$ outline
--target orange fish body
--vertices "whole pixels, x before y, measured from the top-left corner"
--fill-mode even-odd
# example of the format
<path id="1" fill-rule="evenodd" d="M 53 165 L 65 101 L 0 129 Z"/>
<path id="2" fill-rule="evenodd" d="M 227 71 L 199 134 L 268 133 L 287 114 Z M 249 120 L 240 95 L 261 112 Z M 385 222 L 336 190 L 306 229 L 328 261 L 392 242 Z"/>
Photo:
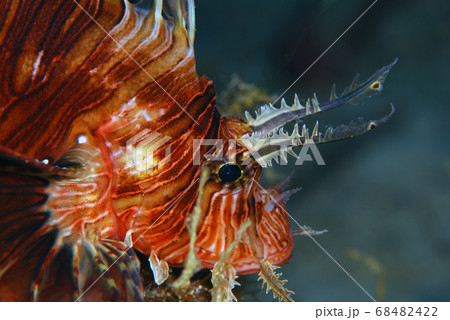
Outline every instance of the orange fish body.
<path id="1" fill-rule="evenodd" d="M 276 266 L 286 263 L 292 254 L 293 244 L 285 204 L 291 192 L 283 192 L 281 187 L 262 189 L 258 183 L 262 168 L 240 141 L 255 134 L 255 128 L 263 130 L 270 123 L 276 129 L 288 121 L 270 113 L 246 122 L 235 118 L 222 118 L 217 110 L 213 84 L 204 77 L 199 78 L 195 70 L 193 1 L 156 0 L 149 11 L 142 10 L 125 1 L 26 0 L 22 1 L 3 1 L 0 7 L 5 14 L 0 18 L 0 80 L 0 301 L 59 300 L 142 300 L 142 285 L 139 278 L 139 263 L 133 250 L 155 256 L 173 266 L 183 266 L 189 249 L 190 238 L 186 228 L 186 218 L 193 211 L 199 191 L 199 178 L 202 167 L 207 167 L 210 173 L 202 192 L 200 221 L 195 248 L 203 267 L 212 269 L 224 251 L 237 239 L 240 226 L 248 220 L 251 224 L 227 259 L 238 274 L 259 272 L 262 259 Z M 223 160 L 209 161 L 204 155 L 216 149 L 217 145 L 201 143 L 206 139 L 238 142 L 235 151 L 226 151 Z M 221 177 L 226 158 L 233 155 L 239 160 L 248 159 L 244 166 L 230 162 L 238 176 L 227 180 Z M 322 143 L 338 137 L 317 135 L 310 138 Z M 298 134 L 296 142 L 306 143 L 305 136 Z M 382 77 L 378 75 L 357 94 Z M 354 98 L 348 94 L 339 99 L 348 101 Z M 266 157 L 274 157 L 267 147 Z M 200 164 L 192 162 L 199 154 Z"/>
<path id="2" fill-rule="evenodd" d="M 95 265 L 99 260 L 105 269 L 118 257 L 127 251 L 128 261 L 114 265 L 112 269 L 125 269 L 135 286 L 127 287 L 110 271 L 87 292 L 83 299 L 139 299 L 138 265 L 133 252 L 123 242 L 128 232 L 135 243 L 134 248 L 148 255 L 153 252 L 171 265 L 182 266 L 188 250 L 189 236 L 186 230 L 186 217 L 193 209 L 198 191 L 198 179 L 201 167 L 192 163 L 194 139 L 234 139 L 251 130 L 242 122 L 231 119 L 234 125 L 231 129 L 216 110 L 213 84 L 196 74 L 192 38 L 176 18 L 171 22 L 162 18 L 161 7 L 153 8 L 148 15 L 134 9 L 128 2 L 114 1 L 38 1 L 3 3 L 8 14 L 0 23 L 2 50 L 1 66 L 2 86 L 0 116 L 1 125 L 0 142 L 3 157 L 1 183 L 1 221 L 16 230 L 1 234 L 3 259 L 0 269 L 0 300 L 74 300 L 90 286 L 103 269 Z M 202 220 L 197 239 L 197 252 L 205 268 L 212 268 L 222 252 L 234 241 L 240 224 L 250 218 L 254 224 L 252 233 L 262 241 L 262 255 L 277 264 L 286 262 L 292 253 L 292 238 L 289 233 L 288 218 L 282 211 L 268 212 L 255 201 L 255 197 L 263 198 L 255 184 L 236 185 L 225 187 L 212 176 L 205 187 Z M 172 139 L 153 155 L 158 157 L 171 147 L 171 161 L 153 170 L 142 169 L 130 163 L 127 142 L 140 143 L 156 132 Z M 239 273 L 256 272 L 260 267 L 248 242 L 242 242 L 229 260 Z M 108 277 L 116 282 L 116 295 L 102 296 Z M 63 272 L 66 279 L 52 280 L 51 272 Z M 273 219 L 280 224 L 275 230 L 265 231 Z M 252 175 L 259 179 L 260 169 L 254 168 Z M 90 271 L 92 279 L 81 279 Z M 60 285 L 65 294 L 56 290 Z"/>

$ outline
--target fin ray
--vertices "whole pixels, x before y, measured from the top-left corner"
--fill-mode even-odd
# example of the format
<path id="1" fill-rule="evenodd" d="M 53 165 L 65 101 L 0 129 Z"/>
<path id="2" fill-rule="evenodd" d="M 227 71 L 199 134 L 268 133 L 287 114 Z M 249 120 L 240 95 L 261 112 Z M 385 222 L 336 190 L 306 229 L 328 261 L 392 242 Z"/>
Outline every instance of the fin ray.
<path id="1" fill-rule="evenodd" d="M 106 239 L 98 239 L 94 237 L 81 238 L 79 233 L 64 235 L 57 225 L 50 225 L 52 210 L 46 207 L 47 197 L 47 188 L 56 175 L 53 167 L 28 162 L 25 157 L 12 156 L 12 152 L 3 152 L 4 148 L 0 153 L 0 301 L 74 301 L 83 291 L 92 286 L 82 299 L 84 301 L 141 301 L 143 294 L 139 276 L 139 262 L 133 250 L 128 248 L 123 242 Z M 108 272 L 102 276 L 102 272 L 109 268 Z"/>

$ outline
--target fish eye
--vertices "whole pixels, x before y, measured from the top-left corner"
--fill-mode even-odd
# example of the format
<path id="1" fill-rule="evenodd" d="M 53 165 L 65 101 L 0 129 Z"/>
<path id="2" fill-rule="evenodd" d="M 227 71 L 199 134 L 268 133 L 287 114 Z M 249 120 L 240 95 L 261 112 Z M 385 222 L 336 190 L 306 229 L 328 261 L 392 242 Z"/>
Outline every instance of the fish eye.
<path id="1" fill-rule="evenodd" d="M 217 172 L 218 175 L 221 181 L 225 183 L 229 183 L 234 182 L 240 179 L 243 175 L 243 173 L 241 167 L 235 163 L 223 163 L 219 168 Z"/>

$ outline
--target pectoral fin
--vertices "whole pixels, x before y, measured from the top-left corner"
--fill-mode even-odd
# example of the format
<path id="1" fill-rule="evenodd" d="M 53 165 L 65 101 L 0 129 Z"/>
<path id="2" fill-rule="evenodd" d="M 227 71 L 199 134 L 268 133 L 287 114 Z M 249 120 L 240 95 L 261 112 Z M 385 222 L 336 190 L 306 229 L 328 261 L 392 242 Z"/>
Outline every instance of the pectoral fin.
<path id="1" fill-rule="evenodd" d="M 52 180 L 66 178 L 64 171 L 46 164 L 36 163 L 5 148 L 0 146 L 0 301 L 142 301 L 143 291 L 139 275 L 140 265 L 135 253 L 122 242 L 111 239 L 98 239 L 95 232 L 87 233 L 93 236 L 84 236 L 74 228 L 72 233 L 60 226 L 65 220 L 55 221 L 52 209 L 46 206 L 49 198 L 48 188 Z"/>

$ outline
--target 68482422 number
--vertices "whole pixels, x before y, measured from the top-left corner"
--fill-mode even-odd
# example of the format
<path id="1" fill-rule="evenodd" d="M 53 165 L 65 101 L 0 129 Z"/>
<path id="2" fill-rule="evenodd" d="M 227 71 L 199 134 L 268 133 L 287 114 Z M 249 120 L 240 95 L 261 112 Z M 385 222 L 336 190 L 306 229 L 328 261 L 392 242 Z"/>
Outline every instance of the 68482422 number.
<path id="1" fill-rule="evenodd" d="M 376 316 L 390 316 L 413 317 L 437 317 L 437 311 L 438 311 L 437 307 L 394 307 L 393 308 L 389 307 L 378 307 L 375 311 Z"/>

